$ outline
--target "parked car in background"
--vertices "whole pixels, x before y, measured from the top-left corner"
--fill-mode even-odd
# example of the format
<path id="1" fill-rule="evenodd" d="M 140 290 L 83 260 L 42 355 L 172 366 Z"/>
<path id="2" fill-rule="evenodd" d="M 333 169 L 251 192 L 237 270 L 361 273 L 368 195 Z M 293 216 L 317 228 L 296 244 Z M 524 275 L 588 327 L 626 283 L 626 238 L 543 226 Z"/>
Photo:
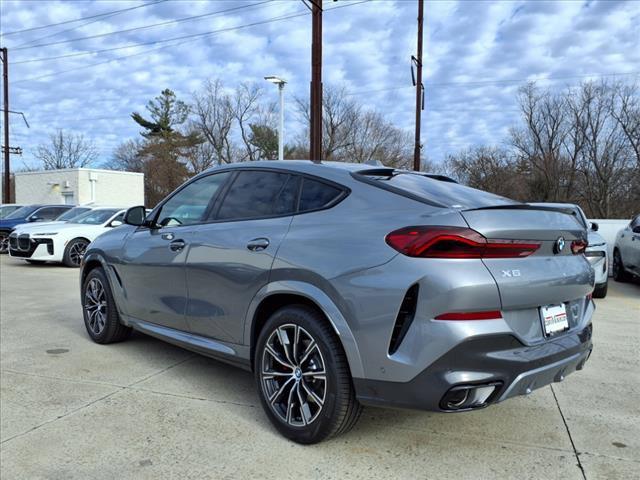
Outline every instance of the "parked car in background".
<path id="1" fill-rule="evenodd" d="M 39 228 L 45 225 L 53 225 L 68 222 L 91 210 L 96 207 L 86 206 L 77 206 L 68 210 L 54 220 L 45 222 L 36 222 L 19 224 L 14 227 L 11 232 L 12 233 L 16 232 L 17 234 L 24 233 L 34 228 Z"/>
<path id="2" fill-rule="evenodd" d="M 618 233 L 616 239 L 613 252 L 613 275 L 615 280 L 620 282 L 629 280 L 633 276 L 640 277 L 640 215 L 636 215 L 625 228 Z"/>
<path id="3" fill-rule="evenodd" d="M 583 211 L 578 205 L 566 203 L 531 203 L 531 205 L 546 205 L 561 208 L 569 209 L 576 216 L 587 231 L 588 239 L 588 245 L 584 252 L 587 259 L 593 268 L 595 275 L 595 285 L 593 293 L 593 298 L 605 298 L 608 290 L 608 265 L 609 261 L 608 254 L 608 247 L 606 241 L 598 232 L 599 226 L 597 223 L 589 221 Z"/>
<path id="4" fill-rule="evenodd" d="M 35 222 L 41 222 L 54 220 L 73 207 L 72 205 L 48 205 L 37 204 L 24 206 L 14 211 L 0 221 L 0 254 L 5 254 L 8 250 L 8 242 L 9 236 L 13 228 L 19 224 Z"/>
<path id="5" fill-rule="evenodd" d="M 24 205 L 18 204 L 0 204 L 0 220 L 4 218 L 11 213 L 16 210 L 22 207 Z"/>
<path id="6" fill-rule="evenodd" d="M 23 233 L 13 232 L 9 239 L 9 252 L 12 257 L 21 258 L 31 263 L 60 262 L 69 267 L 79 267 L 86 248 L 96 237 L 114 227 L 121 225 L 125 210 L 120 208 L 97 207 L 67 222 L 58 224 L 37 226 Z"/>
<path id="7" fill-rule="evenodd" d="M 524 204 L 425 174 L 358 164 L 299 161 L 266 161 L 239 163 L 210 169 L 187 182 L 146 215 L 142 206 L 127 210 L 125 225 L 100 235 L 85 252 L 80 278 L 83 320 L 90 339 L 101 344 L 124 340 L 131 328 L 253 371 L 264 411 L 275 427 L 288 438 L 301 443 L 313 443 L 349 430 L 357 421 L 363 404 L 453 412 L 479 409 L 558 381 L 584 366 L 591 352 L 594 272 L 582 254 L 588 242 L 583 222 L 565 209 Z"/>

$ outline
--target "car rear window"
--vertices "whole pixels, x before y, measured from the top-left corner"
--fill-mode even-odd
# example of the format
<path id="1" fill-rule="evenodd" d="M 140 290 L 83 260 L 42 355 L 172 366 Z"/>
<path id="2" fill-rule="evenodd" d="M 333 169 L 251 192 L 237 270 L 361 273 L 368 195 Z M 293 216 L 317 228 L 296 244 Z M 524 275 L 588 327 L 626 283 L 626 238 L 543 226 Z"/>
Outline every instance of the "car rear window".
<path id="1" fill-rule="evenodd" d="M 510 199 L 487 192 L 447 181 L 438 180 L 422 175 L 409 172 L 397 172 L 392 175 L 383 175 L 377 176 L 368 175 L 364 172 L 353 173 L 355 178 L 371 184 L 437 207 L 448 208 L 478 208 L 490 206 L 509 205 L 519 203 Z"/>
<path id="2" fill-rule="evenodd" d="M 299 212 L 302 212 L 324 208 L 336 200 L 344 192 L 338 188 L 319 181 L 312 180 L 304 177 L 299 207 Z"/>

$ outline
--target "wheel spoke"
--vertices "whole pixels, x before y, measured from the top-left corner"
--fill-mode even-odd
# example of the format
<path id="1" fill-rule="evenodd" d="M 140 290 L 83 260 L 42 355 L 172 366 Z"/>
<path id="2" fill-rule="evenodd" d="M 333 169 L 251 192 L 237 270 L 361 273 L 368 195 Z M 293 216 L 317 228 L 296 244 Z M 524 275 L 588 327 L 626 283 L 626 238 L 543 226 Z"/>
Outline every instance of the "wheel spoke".
<path id="1" fill-rule="evenodd" d="M 290 377 L 292 373 L 288 372 L 280 372 L 272 370 L 264 370 L 263 368 L 263 377 L 266 379 L 271 379 L 275 377 Z"/>
<path id="2" fill-rule="evenodd" d="M 301 418 L 304 426 L 310 421 L 312 417 L 310 409 L 308 403 L 304 401 L 300 392 L 300 383 L 298 382 L 296 386 L 296 390 L 300 405 Z"/>
<path id="3" fill-rule="evenodd" d="M 275 351 L 271 345 L 267 344 L 265 348 L 265 351 L 271 355 L 277 362 L 286 367 L 292 370 L 294 370 L 295 367 L 284 359 Z"/>
<path id="4" fill-rule="evenodd" d="M 317 344 L 313 339 L 310 344 L 307 347 L 304 353 L 303 354 L 302 358 L 299 363 L 299 365 L 302 365 L 308 358 L 313 351 L 317 348 Z"/>
<path id="5" fill-rule="evenodd" d="M 298 357 L 298 348 L 300 333 L 300 328 L 297 324 L 295 327 L 294 339 L 293 348 L 293 363 L 296 364 Z"/>
<path id="6" fill-rule="evenodd" d="M 305 381 L 301 379 L 300 383 L 307 394 L 319 407 L 323 406 L 324 402 L 312 389 L 307 386 Z"/>
<path id="7" fill-rule="evenodd" d="M 287 332 L 283 327 L 279 327 L 277 331 L 278 331 L 278 336 L 287 360 L 291 365 L 295 365 L 295 363 L 292 359 L 291 354 L 291 343 Z"/>
<path id="8" fill-rule="evenodd" d="M 291 388 L 289 392 L 287 404 L 286 419 L 287 423 L 291 424 L 291 416 L 293 412 L 293 398 L 294 388 Z"/>

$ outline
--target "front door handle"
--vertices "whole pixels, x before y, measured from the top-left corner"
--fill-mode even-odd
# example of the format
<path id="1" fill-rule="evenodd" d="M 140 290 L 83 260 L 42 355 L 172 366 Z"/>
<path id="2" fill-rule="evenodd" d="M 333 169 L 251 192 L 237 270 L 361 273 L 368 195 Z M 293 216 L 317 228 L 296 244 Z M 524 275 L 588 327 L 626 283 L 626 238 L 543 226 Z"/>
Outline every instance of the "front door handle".
<path id="1" fill-rule="evenodd" d="M 170 250 L 174 252 L 178 252 L 182 250 L 186 245 L 186 243 L 182 240 L 173 240 L 169 245 Z"/>
<path id="2" fill-rule="evenodd" d="M 257 238 L 248 242 L 247 247 L 250 251 L 261 251 L 265 249 L 269 246 L 269 240 L 266 238 Z"/>

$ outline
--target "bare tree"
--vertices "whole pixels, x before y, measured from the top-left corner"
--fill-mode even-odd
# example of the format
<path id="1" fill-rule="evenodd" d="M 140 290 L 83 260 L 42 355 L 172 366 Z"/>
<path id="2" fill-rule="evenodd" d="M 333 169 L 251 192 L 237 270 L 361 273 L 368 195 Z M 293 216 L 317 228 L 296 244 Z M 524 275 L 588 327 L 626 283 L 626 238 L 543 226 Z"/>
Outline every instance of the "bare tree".
<path id="1" fill-rule="evenodd" d="M 242 83 L 238 87 L 233 98 L 233 115 L 237 123 L 244 151 L 239 159 L 241 161 L 247 160 L 254 161 L 259 159 L 259 151 L 252 142 L 251 128 L 250 126 L 259 116 L 261 112 L 260 99 L 264 91 L 254 83 Z"/>
<path id="2" fill-rule="evenodd" d="M 117 146 L 112 155 L 112 157 L 105 165 L 105 167 L 114 170 L 118 170 L 136 172 L 142 172 L 144 169 L 144 160 L 141 153 L 145 143 L 139 139 L 130 139 Z"/>
<path id="3" fill-rule="evenodd" d="M 232 129 L 235 117 L 234 107 L 231 96 L 224 91 L 224 86 L 220 80 L 208 80 L 201 91 L 194 94 L 194 100 L 193 111 L 195 115 L 194 127 L 200 132 L 212 147 L 218 164 L 229 163 L 234 161 L 236 153 L 232 138 Z"/>
<path id="4" fill-rule="evenodd" d="M 629 85 L 617 84 L 613 86 L 614 91 L 611 106 L 611 116 L 618 122 L 628 141 L 635 156 L 638 168 L 640 168 L 640 87 L 636 84 Z"/>
<path id="5" fill-rule="evenodd" d="M 89 140 L 85 139 L 84 135 L 67 132 L 63 130 L 58 130 L 55 134 L 51 134 L 49 143 L 41 143 L 37 148 L 33 155 L 41 161 L 45 170 L 86 167 L 96 160 L 98 153 L 94 144 Z"/>

